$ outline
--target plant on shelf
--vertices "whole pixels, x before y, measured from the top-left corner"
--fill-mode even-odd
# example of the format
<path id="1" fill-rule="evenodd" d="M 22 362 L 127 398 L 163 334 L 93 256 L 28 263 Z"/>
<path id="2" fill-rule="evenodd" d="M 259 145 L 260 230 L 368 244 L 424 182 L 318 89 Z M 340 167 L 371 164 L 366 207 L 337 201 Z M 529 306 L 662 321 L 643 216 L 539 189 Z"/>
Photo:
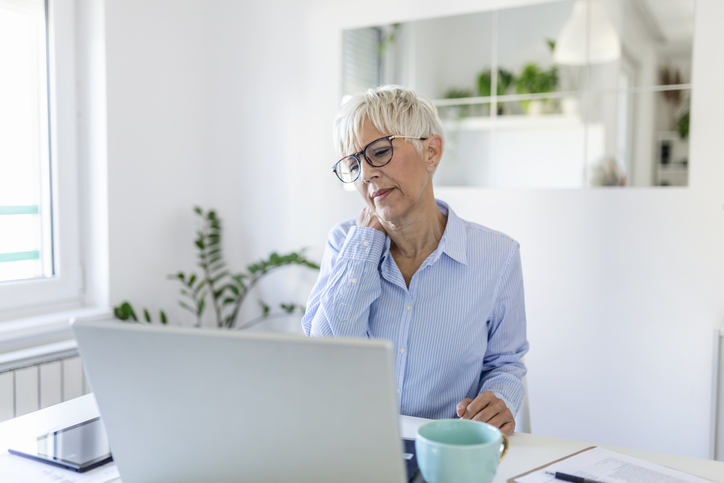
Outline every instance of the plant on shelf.
<path id="1" fill-rule="evenodd" d="M 516 80 L 516 92 L 519 94 L 540 94 L 553 92 L 557 89 L 559 81 L 558 68 L 554 66 L 547 70 L 542 69 L 535 63 L 527 63 L 524 67 L 521 73 Z M 520 101 L 525 110 L 530 113 L 531 100 Z M 545 98 L 539 99 L 544 102 L 549 100 Z"/>
<path id="2" fill-rule="evenodd" d="M 486 69 L 478 75 L 477 84 L 478 95 L 484 97 L 490 97 L 492 94 L 492 73 L 491 69 Z M 504 95 L 515 80 L 513 73 L 502 68 L 499 68 L 498 71 L 496 89 L 496 95 L 500 96 Z"/>
<path id="3" fill-rule="evenodd" d="M 690 91 L 682 89 L 674 89 L 670 90 L 663 90 L 661 93 L 666 101 L 670 104 L 678 133 L 681 140 L 687 140 L 689 135 L 690 115 Z M 659 83 L 663 86 L 668 86 L 685 84 L 686 81 L 679 70 L 670 66 L 664 66 L 659 69 Z"/>
<path id="4" fill-rule="evenodd" d="M 688 139 L 689 135 L 690 119 L 690 112 L 691 111 L 687 110 L 678 118 L 677 123 L 678 132 L 681 139 L 684 140 Z"/>
<path id="5" fill-rule="evenodd" d="M 474 96 L 473 91 L 470 89 L 465 88 L 451 87 L 444 93 L 443 98 L 446 99 L 466 99 Z M 461 105 L 452 106 L 453 117 L 458 120 L 462 119 L 470 115 L 471 108 L 471 104 L 459 104 Z"/>
<path id="6" fill-rule="evenodd" d="M 251 291 L 265 275 L 283 266 L 296 265 L 319 270 L 319 265 L 305 258 L 302 251 L 281 255 L 273 253 L 267 258 L 247 266 L 246 271 L 232 273 L 228 268 L 222 254 L 222 223 L 215 210 L 204 211 L 201 207 L 195 207 L 194 211 L 200 220 L 194 243 L 197 253 L 197 265 L 201 270 L 201 274 L 182 272 L 169 275 L 169 279 L 176 280 L 181 284 L 180 293 L 182 297 L 179 305 L 195 316 L 195 326 L 200 328 L 208 300 L 212 308 L 217 327 L 231 329 L 244 329 L 269 319 L 297 313 L 304 313 L 305 307 L 294 303 L 281 303 L 279 309 L 275 311 L 260 299 L 261 315 L 241 325 L 237 323 L 241 307 Z M 123 320 L 151 323 L 152 318 L 148 310 L 144 307 L 142 319 L 137 316 L 131 304 L 125 301 L 113 308 L 116 318 Z M 166 324 L 168 320 L 165 312 L 161 310 L 159 314 L 160 323 Z"/>

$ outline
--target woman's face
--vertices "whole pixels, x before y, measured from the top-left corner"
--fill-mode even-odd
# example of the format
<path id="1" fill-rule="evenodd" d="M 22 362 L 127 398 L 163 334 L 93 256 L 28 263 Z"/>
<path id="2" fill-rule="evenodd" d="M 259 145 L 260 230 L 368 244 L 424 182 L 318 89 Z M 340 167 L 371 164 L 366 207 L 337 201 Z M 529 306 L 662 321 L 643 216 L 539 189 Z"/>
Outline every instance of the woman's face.
<path id="1" fill-rule="evenodd" d="M 393 139 L 393 157 L 387 165 L 380 167 L 371 166 L 360 156 L 361 172 L 355 186 L 367 205 L 374 211 L 380 221 L 397 225 L 405 221 L 406 217 L 425 204 L 419 202 L 429 196 L 434 201 L 432 186 L 432 174 L 441 156 L 428 146 L 434 138 L 433 144 L 438 144 L 440 140 L 437 135 L 423 142 L 423 156 L 419 155 L 415 145 L 402 139 Z M 367 121 L 363 126 L 361 134 L 361 145 L 354 147 L 358 152 L 373 141 L 391 134 L 378 131 L 371 122 Z"/>

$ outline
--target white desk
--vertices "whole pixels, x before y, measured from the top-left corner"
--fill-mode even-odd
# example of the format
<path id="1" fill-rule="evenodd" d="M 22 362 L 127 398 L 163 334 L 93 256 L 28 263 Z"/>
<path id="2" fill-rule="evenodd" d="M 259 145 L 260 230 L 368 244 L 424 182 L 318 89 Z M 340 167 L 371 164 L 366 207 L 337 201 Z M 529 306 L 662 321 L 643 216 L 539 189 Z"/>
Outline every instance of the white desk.
<path id="1" fill-rule="evenodd" d="M 6 481 L 3 477 L 3 470 L 9 458 L 20 458 L 7 453 L 7 449 L 13 442 L 30 434 L 37 435 L 45 433 L 54 429 L 86 420 L 98 415 L 98 410 L 93 395 L 88 395 L 8 421 L 0 423 L 0 481 Z M 504 483 L 510 478 L 593 445 L 588 443 L 516 432 L 510 439 L 510 449 L 507 456 L 500 466 L 493 483 Z M 613 450 L 677 469 L 721 483 L 724 483 L 724 462 L 720 462 L 600 445 Z M 417 427 L 427 420 L 402 416 L 401 421 L 401 436 L 410 438 L 414 437 Z M 98 470 L 108 468 L 108 464 Z M 44 466 L 42 463 L 32 463 Z"/>

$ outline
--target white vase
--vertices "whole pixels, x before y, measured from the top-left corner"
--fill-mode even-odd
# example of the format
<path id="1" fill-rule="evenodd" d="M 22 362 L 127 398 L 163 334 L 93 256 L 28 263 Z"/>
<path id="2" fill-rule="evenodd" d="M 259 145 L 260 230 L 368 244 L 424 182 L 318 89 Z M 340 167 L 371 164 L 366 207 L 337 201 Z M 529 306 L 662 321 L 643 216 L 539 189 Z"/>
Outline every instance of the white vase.
<path id="1" fill-rule="evenodd" d="M 562 112 L 567 115 L 575 115 L 579 113 L 580 105 L 578 99 L 574 98 L 563 98 L 561 104 Z"/>
<path id="2" fill-rule="evenodd" d="M 542 115 L 545 110 L 545 101 L 538 99 L 529 101 L 527 112 L 528 115 Z"/>

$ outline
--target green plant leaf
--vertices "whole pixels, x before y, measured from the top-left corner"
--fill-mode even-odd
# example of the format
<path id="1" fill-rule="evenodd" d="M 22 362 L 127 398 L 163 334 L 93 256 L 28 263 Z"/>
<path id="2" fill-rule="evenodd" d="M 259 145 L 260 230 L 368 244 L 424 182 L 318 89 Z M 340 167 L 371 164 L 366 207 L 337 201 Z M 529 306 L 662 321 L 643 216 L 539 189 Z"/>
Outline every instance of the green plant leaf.
<path id="1" fill-rule="evenodd" d="M 206 279 L 202 279 L 200 283 L 195 287 L 193 292 L 195 296 L 205 287 L 208 282 Z"/>
<path id="2" fill-rule="evenodd" d="M 296 305 L 292 303 L 290 304 L 281 303 L 280 306 L 282 310 L 288 314 L 290 314 L 294 312 L 296 308 Z"/>
<path id="3" fill-rule="evenodd" d="M 125 314 L 125 319 L 123 320 L 129 320 L 138 321 L 138 319 L 130 303 L 126 301 L 121 304 L 120 308 L 123 314 Z"/>
<path id="4" fill-rule="evenodd" d="M 193 308 L 189 306 L 189 305 L 182 301 L 179 301 L 179 305 L 183 308 L 195 314 L 196 313 L 196 309 Z"/>
<path id="5" fill-rule="evenodd" d="M 162 310 L 160 310 L 160 320 L 162 324 L 167 324 L 167 317 L 164 311 Z"/>
<path id="6" fill-rule="evenodd" d="M 226 264 L 223 262 L 212 265 L 214 266 L 210 266 L 209 271 L 212 273 L 216 272 L 224 268 L 225 268 Z M 227 273 L 228 275 L 228 270 Z M 211 265 L 211 261 L 210 264 Z"/>
<path id="7" fill-rule="evenodd" d="M 147 309 L 145 308 L 143 309 L 144 313 L 144 316 L 146 321 L 150 323 L 151 322 L 151 318 L 149 313 Z"/>
<path id="8" fill-rule="evenodd" d="M 185 273 L 181 271 L 179 271 L 175 276 L 173 275 L 169 275 L 169 278 L 174 278 L 174 277 L 182 281 L 185 281 Z"/>
<path id="9" fill-rule="evenodd" d="M 686 140 L 689 136 L 690 126 L 690 111 L 688 110 L 677 120 L 677 126 L 679 135 L 682 140 Z"/>
<path id="10" fill-rule="evenodd" d="M 225 270 L 219 274 L 214 276 L 214 278 L 210 281 L 214 284 L 218 283 L 218 281 L 219 281 L 226 276 L 230 274 L 229 273 L 227 270 Z"/>
<path id="11" fill-rule="evenodd" d="M 543 70 L 535 63 L 527 63 L 524 67 L 516 82 L 516 91 L 520 94 L 530 94 L 554 92 L 558 85 L 558 69 L 554 66 L 547 70 Z"/>

